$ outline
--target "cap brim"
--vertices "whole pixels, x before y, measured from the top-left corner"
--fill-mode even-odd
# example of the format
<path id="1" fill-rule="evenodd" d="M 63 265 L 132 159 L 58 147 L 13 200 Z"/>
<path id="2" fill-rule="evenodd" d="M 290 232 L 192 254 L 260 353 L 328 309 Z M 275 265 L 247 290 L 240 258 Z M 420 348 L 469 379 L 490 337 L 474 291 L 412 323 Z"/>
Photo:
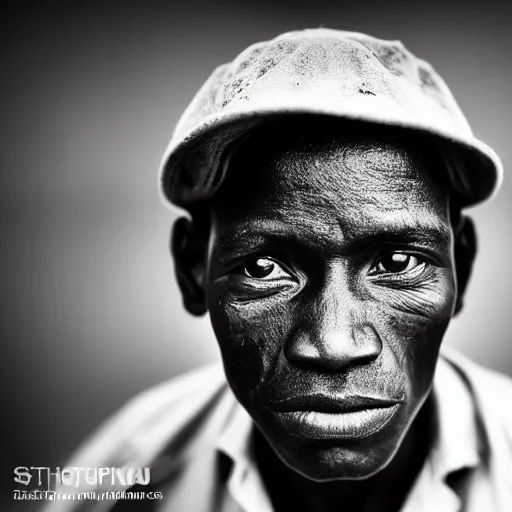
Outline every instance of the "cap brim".
<path id="1" fill-rule="evenodd" d="M 476 138 L 457 138 L 451 133 L 440 130 L 403 116 L 391 116 L 387 109 L 376 109 L 370 113 L 362 114 L 359 106 L 352 112 L 345 109 L 341 112 L 333 111 L 333 106 L 325 107 L 297 105 L 292 108 L 260 108 L 256 111 L 252 110 L 232 112 L 206 118 L 182 137 L 180 143 L 175 146 L 171 142 L 163 158 L 160 171 L 159 184 L 162 197 L 167 205 L 188 208 L 194 203 L 208 199 L 218 188 L 222 179 L 218 172 L 227 151 L 260 122 L 293 115 L 319 115 L 407 129 L 430 136 L 441 145 L 449 150 L 447 154 L 452 155 L 457 161 L 451 166 L 450 177 L 462 207 L 469 207 L 491 198 L 499 188 L 503 175 L 501 160 L 490 147 Z"/>

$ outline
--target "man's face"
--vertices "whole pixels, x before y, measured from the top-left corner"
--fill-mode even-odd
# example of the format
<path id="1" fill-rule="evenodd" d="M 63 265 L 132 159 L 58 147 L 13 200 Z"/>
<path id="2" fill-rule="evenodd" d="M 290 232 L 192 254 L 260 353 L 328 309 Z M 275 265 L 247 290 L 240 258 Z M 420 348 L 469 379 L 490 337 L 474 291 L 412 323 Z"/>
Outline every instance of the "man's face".
<path id="1" fill-rule="evenodd" d="M 394 456 L 430 390 L 440 345 L 454 308 L 456 289 L 447 192 L 444 184 L 432 179 L 433 169 L 421 152 L 389 139 L 375 139 L 353 135 L 317 143 L 291 142 L 271 151 L 251 143 L 233 157 L 227 179 L 213 202 L 206 279 L 207 304 L 231 388 L 283 462 L 310 479 L 322 480 L 367 478 L 384 468 Z"/>

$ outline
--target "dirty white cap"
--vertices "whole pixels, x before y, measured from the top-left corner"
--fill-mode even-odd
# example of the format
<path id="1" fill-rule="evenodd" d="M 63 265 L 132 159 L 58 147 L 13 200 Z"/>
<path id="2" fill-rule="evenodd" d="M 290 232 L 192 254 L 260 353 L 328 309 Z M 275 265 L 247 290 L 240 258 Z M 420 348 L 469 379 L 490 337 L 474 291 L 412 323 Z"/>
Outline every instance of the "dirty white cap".
<path id="1" fill-rule="evenodd" d="M 386 41 L 359 33 L 319 28 L 285 33 L 269 41 L 253 44 L 231 62 L 218 67 L 198 92 L 178 122 L 162 162 L 160 173 L 160 190 L 165 201 L 186 208 L 211 196 L 221 185 L 226 169 L 222 159 L 238 141 L 262 120 L 298 114 L 315 114 L 406 128 L 430 135 L 442 144 L 451 181 L 465 207 L 486 200 L 498 190 L 502 176 L 502 164 L 493 150 L 474 136 L 468 123 L 444 81 L 427 62 L 417 58 L 398 41 Z"/>

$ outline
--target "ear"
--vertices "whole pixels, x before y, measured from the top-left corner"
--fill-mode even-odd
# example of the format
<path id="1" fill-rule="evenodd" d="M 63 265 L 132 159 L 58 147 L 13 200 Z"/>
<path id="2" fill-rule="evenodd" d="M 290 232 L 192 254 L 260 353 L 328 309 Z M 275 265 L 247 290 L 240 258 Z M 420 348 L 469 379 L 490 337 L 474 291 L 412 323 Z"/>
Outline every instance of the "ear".
<path id="1" fill-rule="evenodd" d="M 458 224 L 454 230 L 454 254 L 457 282 L 457 299 L 454 314 L 458 314 L 461 310 L 463 305 L 463 301 L 468 282 L 472 271 L 474 259 L 477 251 L 477 239 L 475 227 L 471 218 L 462 215 Z"/>
<path id="2" fill-rule="evenodd" d="M 171 235 L 171 252 L 175 266 L 175 274 L 182 296 L 185 309 L 193 315 L 198 316 L 202 315 L 206 313 L 206 301 L 204 287 L 204 280 L 206 267 L 207 249 L 207 241 L 194 228 L 193 222 L 185 217 L 180 217 L 174 224 Z"/>

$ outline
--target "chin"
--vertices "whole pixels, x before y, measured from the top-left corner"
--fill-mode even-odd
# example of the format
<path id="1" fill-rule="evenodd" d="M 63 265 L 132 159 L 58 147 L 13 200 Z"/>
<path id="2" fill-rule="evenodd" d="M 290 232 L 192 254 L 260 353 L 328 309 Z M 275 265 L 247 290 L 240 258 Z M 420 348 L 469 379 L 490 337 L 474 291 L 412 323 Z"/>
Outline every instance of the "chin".
<path id="1" fill-rule="evenodd" d="M 322 431 L 305 431 L 301 430 L 290 432 L 282 423 L 270 422 L 263 424 L 259 423 L 260 430 L 273 450 L 285 465 L 309 480 L 320 482 L 326 482 L 340 480 L 365 480 L 374 476 L 383 470 L 393 461 L 404 441 L 412 419 L 406 410 L 399 408 L 399 412 L 382 428 L 367 435 L 353 436 L 349 438 L 318 438 Z"/>
<path id="2" fill-rule="evenodd" d="M 332 441 L 328 444 L 324 442 L 314 443 L 292 450 L 274 449 L 282 461 L 289 467 L 307 479 L 319 482 L 326 482 L 340 480 L 365 480 L 375 475 L 387 467 L 398 450 L 398 446 L 366 447 L 362 439 L 349 444 L 345 440 L 341 446 Z"/>

